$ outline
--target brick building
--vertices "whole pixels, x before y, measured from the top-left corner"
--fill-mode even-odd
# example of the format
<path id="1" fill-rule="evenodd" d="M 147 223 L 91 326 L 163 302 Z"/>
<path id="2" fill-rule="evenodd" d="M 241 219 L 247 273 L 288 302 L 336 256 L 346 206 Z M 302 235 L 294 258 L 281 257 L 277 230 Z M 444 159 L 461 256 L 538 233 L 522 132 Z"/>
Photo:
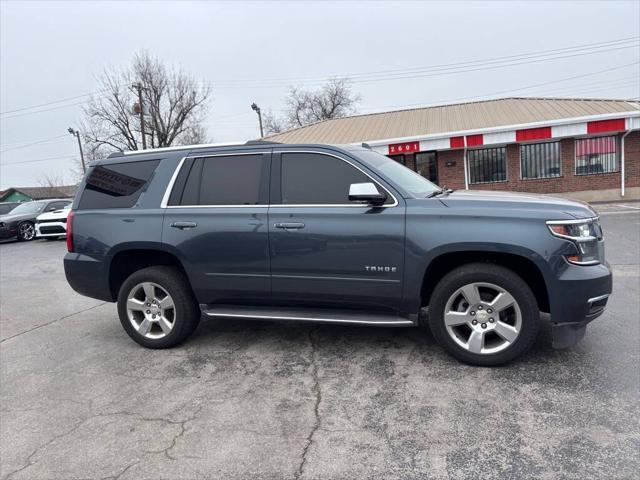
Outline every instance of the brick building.
<path id="1" fill-rule="evenodd" d="M 483 189 L 519 191 L 541 193 L 567 193 L 590 200 L 622 198 L 640 198 L 640 103 L 636 101 L 591 99 L 541 98 L 507 98 L 501 99 L 352 116 L 324 121 L 271 136 L 266 139 L 286 143 L 366 143 L 373 149 L 391 157 L 441 185 L 456 189 Z"/>

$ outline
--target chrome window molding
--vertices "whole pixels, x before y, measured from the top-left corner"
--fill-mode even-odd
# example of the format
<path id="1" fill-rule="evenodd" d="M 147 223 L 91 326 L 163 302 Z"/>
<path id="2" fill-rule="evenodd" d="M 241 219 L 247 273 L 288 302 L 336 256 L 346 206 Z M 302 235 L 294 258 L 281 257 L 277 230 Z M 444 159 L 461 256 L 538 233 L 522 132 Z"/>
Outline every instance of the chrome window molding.
<path id="1" fill-rule="evenodd" d="M 361 172 L 374 183 L 382 188 L 393 200 L 393 204 L 374 206 L 367 204 L 356 203 L 342 204 L 266 204 L 246 205 L 242 204 L 236 205 L 173 205 L 169 206 L 168 202 L 177 178 L 186 160 L 192 158 L 203 158 L 227 156 L 250 155 L 262 155 L 270 152 L 263 151 L 211 154 L 207 155 L 198 155 L 183 157 L 176 168 L 168 184 L 162 199 L 160 207 L 164 209 L 169 208 L 173 209 L 196 208 L 268 208 L 272 207 L 279 208 L 305 208 L 309 207 L 320 208 L 335 207 L 342 208 L 346 207 L 353 208 L 388 208 L 397 206 L 399 203 L 396 197 L 386 188 L 360 167 L 349 161 L 337 155 L 325 152 L 309 150 L 277 150 L 272 153 L 312 153 L 330 156 L 337 158 L 352 166 Z"/>

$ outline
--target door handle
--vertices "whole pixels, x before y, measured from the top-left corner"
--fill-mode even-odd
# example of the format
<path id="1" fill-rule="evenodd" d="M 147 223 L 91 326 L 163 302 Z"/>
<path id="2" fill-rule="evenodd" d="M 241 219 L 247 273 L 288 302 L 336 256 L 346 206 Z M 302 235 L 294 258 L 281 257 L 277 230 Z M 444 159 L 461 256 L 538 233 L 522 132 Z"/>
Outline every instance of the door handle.
<path id="1" fill-rule="evenodd" d="M 181 230 L 185 229 L 189 229 L 197 227 L 197 223 L 188 221 L 181 221 L 179 222 L 174 222 L 170 224 L 171 227 L 180 229 Z"/>
<path id="2" fill-rule="evenodd" d="M 305 227 L 305 224 L 301 222 L 285 222 L 283 223 L 276 223 L 275 222 L 274 227 L 278 229 L 291 230 L 301 229 Z"/>

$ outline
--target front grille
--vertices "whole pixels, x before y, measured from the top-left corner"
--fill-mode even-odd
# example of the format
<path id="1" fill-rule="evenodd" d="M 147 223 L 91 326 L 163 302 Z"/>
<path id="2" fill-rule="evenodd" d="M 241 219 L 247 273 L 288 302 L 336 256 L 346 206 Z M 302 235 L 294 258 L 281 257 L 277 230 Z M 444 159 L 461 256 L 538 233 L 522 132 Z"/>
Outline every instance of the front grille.
<path id="1" fill-rule="evenodd" d="M 61 219 L 51 219 L 39 220 L 36 222 L 37 224 L 50 223 L 66 223 L 67 219 L 65 218 Z"/>
<path id="2" fill-rule="evenodd" d="M 43 226 L 45 227 L 40 227 L 40 230 L 41 234 L 64 234 L 67 232 L 66 231 L 63 227 L 59 226 Z"/>

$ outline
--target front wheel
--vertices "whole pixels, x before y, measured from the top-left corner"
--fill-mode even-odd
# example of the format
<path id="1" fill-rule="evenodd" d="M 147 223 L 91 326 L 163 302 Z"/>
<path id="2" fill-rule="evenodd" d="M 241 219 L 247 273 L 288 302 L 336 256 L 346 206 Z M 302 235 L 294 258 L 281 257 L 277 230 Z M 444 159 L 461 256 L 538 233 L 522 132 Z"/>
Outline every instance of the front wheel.
<path id="1" fill-rule="evenodd" d="M 538 332 L 539 311 L 536 299 L 526 282 L 511 270 L 497 265 L 477 263 L 462 266 L 447 274 L 438 284 L 433 293 L 429 307 L 429 326 L 436 340 L 452 355 L 462 361 L 473 365 L 492 366 L 506 363 L 523 354 L 532 347 Z"/>
<path id="2" fill-rule="evenodd" d="M 26 221 L 19 224 L 18 229 L 17 235 L 18 241 L 32 241 L 35 237 L 35 227 L 33 223 L 28 221 Z"/>
<path id="3" fill-rule="evenodd" d="M 199 322 L 201 313 L 184 273 L 175 268 L 166 266 L 156 266 L 142 269 L 129 276 L 121 286 L 118 297 L 118 312 L 122 326 L 132 339 L 144 347 L 159 349 L 172 347 L 184 341 L 195 329 Z"/>

